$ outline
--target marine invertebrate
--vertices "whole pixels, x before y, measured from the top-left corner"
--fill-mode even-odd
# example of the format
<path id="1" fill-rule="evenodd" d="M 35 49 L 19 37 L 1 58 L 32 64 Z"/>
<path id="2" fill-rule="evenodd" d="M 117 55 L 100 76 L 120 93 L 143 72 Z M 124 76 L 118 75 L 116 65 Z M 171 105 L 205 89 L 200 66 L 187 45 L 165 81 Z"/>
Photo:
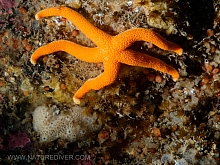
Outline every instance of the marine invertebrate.
<path id="1" fill-rule="evenodd" d="M 34 130 L 38 132 L 40 135 L 40 141 L 43 142 L 49 142 L 55 140 L 59 138 L 64 139 L 70 141 L 82 140 L 85 137 L 89 135 L 93 132 L 99 129 L 101 125 L 101 123 L 97 122 L 96 124 L 97 119 L 97 115 L 95 113 L 90 115 L 89 114 L 86 109 L 81 107 L 75 106 L 69 109 L 64 111 L 60 111 L 60 109 L 55 106 L 49 107 L 42 105 L 43 106 L 39 106 L 34 110 L 33 115 L 33 124 Z"/>
<path id="2" fill-rule="evenodd" d="M 60 51 L 64 51 L 76 57 L 81 60 L 88 62 L 103 62 L 104 66 L 104 72 L 99 76 L 95 78 L 87 80 L 75 94 L 73 97 L 73 99 L 76 104 L 80 104 L 80 99 L 88 92 L 92 89 L 98 90 L 114 82 L 118 75 L 121 63 L 133 66 L 139 66 L 149 68 L 153 68 L 156 70 L 169 74 L 173 77 L 173 80 L 177 80 L 179 78 L 179 74 L 177 70 L 158 59 L 139 52 L 134 51 L 127 48 L 136 41 L 140 41 L 141 40 L 150 42 L 162 49 L 171 51 L 175 52 L 179 55 L 183 54 L 182 53 L 182 48 L 174 43 L 168 41 L 158 34 L 150 30 L 142 28 L 137 28 L 128 30 L 115 36 L 112 36 L 106 33 L 95 27 L 91 24 L 83 17 L 78 13 L 66 7 L 52 7 L 41 11 L 36 14 L 36 19 L 38 20 L 43 17 L 60 15 L 68 19 L 72 22 L 88 37 L 98 46 L 94 48 L 83 47 L 72 42 L 64 40 L 55 41 L 39 48 L 32 54 L 31 59 L 31 64 L 36 64 L 37 59 L 45 55 L 55 52 Z"/>

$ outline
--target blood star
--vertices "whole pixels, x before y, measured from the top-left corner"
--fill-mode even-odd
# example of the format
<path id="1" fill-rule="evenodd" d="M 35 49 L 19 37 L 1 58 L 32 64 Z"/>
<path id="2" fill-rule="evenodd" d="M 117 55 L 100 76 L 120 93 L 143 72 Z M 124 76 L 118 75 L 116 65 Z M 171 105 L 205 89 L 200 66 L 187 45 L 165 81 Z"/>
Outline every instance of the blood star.
<path id="1" fill-rule="evenodd" d="M 97 47 L 91 48 L 82 46 L 72 42 L 65 40 L 60 40 L 52 42 L 46 45 L 39 48 L 32 54 L 31 59 L 31 63 L 35 65 L 38 58 L 45 55 L 53 53 L 59 51 L 64 51 L 79 59 L 87 62 L 91 62 L 95 63 L 102 62 L 104 66 L 104 72 L 100 75 L 95 78 L 90 79 L 85 82 L 78 90 L 73 97 L 73 101 L 77 104 L 80 104 L 80 99 L 82 99 L 84 95 L 92 89 L 94 90 L 98 90 L 114 82 L 118 76 L 121 63 L 133 66 L 138 66 L 142 67 L 151 68 L 172 75 L 174 82 L 179 78 L 179 74 L 177 70 L 162 61 L 158 59 L 139 52 L 137 52 L 128 48 L 130 45 L 136 41 L 145 41 L 150 42 L 160 48 L 164 50 L 169 50 L 181 55 L 183 51 L 181 47 L 174 43 L 168 41 L 158 34 L 150 30 L 142 28 L 136 28 L 125 31 L 115 36 L 112 36 L 106 33 L 89 23 L 85 18 L 75 11 L 67 7 L 53 7 L 42 10 L 35 15 L 36 19 L 38 20 L 41 18 L 51 16 L 60 16 L 64 17 L 68 19 L 74 24 L 88 37 L 97 45 Z"/>

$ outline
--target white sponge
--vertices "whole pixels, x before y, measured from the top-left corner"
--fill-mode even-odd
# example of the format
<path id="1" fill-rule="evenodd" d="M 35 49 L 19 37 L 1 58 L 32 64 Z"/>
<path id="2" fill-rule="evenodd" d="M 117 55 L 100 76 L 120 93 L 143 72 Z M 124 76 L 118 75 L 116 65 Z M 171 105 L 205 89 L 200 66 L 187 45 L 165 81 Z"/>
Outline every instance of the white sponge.
<path id="1" fill-rule="evenodd" d="M 97 120 L 97 114 L 89 115 L 86 113 L 86 109 L 78 106 L 75 106 L 68 110 L 63 111 L 58 109 L 56 106 L 49 107 L 45 106 L 39 106 L 34 110 L 33 115 L 33 126 L 34 130 L 38 132 L 40 135 L 40 141 L 43 142 L 49 142 L 55 140 L 59 138 L 67 140 L 71 142 L 74 141 L 83 139 L 88 135 L 95 131 L 99 130 L 101 126 L 101 123 L 96 122 Z"/>

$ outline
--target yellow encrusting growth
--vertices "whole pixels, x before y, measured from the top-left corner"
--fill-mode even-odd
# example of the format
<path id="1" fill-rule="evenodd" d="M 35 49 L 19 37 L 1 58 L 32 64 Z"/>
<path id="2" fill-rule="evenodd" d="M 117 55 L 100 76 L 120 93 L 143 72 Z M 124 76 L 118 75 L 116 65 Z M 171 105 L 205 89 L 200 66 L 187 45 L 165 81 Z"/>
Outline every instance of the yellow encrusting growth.
<path id="1" fill-rule="evenodd" d="M 60 51 L 64 51 L 72 55 L 81 60 L 88 62 L 103 62 L 104 66 L 104 71 L 102 74 L 95 78 L 87 80 L 74 95 L 73 99 L 76 104 L 80 104 L 80 99 L 88 92 L 92 89 L 98 90 L 114 82 L 118 75 L 121 63 L 134 66 L 139 66 L 153 69 L 172 75 L 174 82 L 179 78 L 179 74 L 177 70 L 158 59 L 139 52 L 134 51 L 127 48 L 136 41 L 141 41 L 141 40 L 153 43 L 153 44 L 162 49 L 171 51 L 175 52 L 179 55 L 181 55 L 183 51 L 181 47 L 174 43 L 168 41 L 158 34 L 151 30 L 146 29 L 142 28 L 137 28 L 128 30 L 115 36 L 110 35 L 97 28 L 90 23 L 82 16 L 78 13 L 71 9 L 66 7 L 53 7 L 41 11 L 36 14 L 36 19 L 51 16 L 62 16 L 70 20 L 74 24 L 88 37 L 98 46 L 94 48 L 88 48 L 66 40 L 55 41 L 39 48 L 32 54 L 31 59 L 31 64 L 36 64 L 37 59 L 45 55 L 55 52 Z"/>

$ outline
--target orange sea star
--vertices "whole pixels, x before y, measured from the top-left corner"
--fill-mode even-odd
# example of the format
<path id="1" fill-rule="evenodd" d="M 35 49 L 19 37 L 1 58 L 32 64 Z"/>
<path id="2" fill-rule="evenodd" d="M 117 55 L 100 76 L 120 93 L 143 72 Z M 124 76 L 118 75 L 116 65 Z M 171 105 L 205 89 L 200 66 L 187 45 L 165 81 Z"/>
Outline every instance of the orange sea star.
<path id="1" fill-rule="evenodd" d="M 177 80 L 179 78 L 179 74 L 177 70 L 158 59 L 139 52 L 134 51 L 128 48 L 130 45 L 136 41 L 145 41 L 150 42 L 162 49 L 176 52 L 179 55 L 181 55 L 183 51 L 181 47 L 173 43 L 166 40 L 161 36 L 151 30 L 146 29 L 142 28 L 137 28 L 128 30 L 115 36 L 110 35 L 97 28 L 87 21 L 85 18 L 75 11 L 69 8 L 65 7 L 52 7 L 41 11 L 36 14 L 36 19 L 38 20 L 41 18 L 49 16 L 60 16 L 64 17 L 68 19 L 73 23 L 88 37 L 98 46 L 94 48 L 85 47 L 69 41 L 65 40 L 61 40 L 52 42 L 46 45 L 39 48 L 32 54 L 31 59 L 31 64 L 36 64 L 37 59 L 42 56 L 55 52 L 60 51 L 64 51 L 76 57 L 81 60 L 88 62 L 102 62 L 104 65 L 104 72 L 100 75 L 95 78 L 90 79 L 85 82 L 74 95 L 73 99 L 76 104 L 80 104 L 80 100 L 86 93 L 92 89 L 98 90 L 114 82 L 119 74 L 120 64 L 123 63 L 128 65 L 145 67 L 150 68 L 169 74 L 173 77 L 173 80 Z"/>

